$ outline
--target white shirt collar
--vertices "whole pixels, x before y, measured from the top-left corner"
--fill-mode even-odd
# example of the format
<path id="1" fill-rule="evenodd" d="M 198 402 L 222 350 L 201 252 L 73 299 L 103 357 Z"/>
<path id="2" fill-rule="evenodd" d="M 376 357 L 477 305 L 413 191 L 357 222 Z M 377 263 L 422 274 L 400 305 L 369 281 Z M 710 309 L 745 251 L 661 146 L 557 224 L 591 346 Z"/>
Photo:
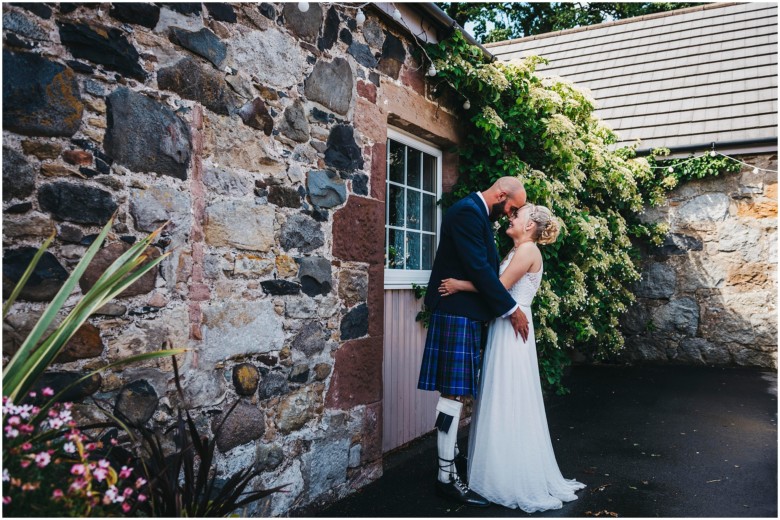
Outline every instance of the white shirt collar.
<path id="1" fill-rule="evenodd" d="M 478 191 L 477 194 L 483 203 L 485 207 L 486 212 L 489 216 L 490 213 L 487 202 L 486 201 L 481 193 L 481 192 Z"/>

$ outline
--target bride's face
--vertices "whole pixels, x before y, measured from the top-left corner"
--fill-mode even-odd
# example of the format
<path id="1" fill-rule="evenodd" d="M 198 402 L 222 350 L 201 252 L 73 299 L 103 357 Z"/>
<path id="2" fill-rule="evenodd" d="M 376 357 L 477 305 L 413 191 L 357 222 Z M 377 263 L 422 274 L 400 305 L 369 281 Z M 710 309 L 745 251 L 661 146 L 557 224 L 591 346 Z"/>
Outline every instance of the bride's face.
<path id="1" fill-rule="evenodd" d="M 530 221 L 531 210 L 534 206 L 531 204 L 527 204 L 518 210 L 511 216 L 509 218 L 509 226 L 507 227 L 506 234 L 511 238 L 522 238 L 524 234 L 532 229 L 535 224 Z"/>
<path id="2" fill-rule="evenodd" d="M 531 209 L 531 205 L 526 205 L 518 210 L 512 215 L 509 218 L 509 222 L 506 234 L 513 239 L 522 237 L 529 223 L 529 217 Z"/>

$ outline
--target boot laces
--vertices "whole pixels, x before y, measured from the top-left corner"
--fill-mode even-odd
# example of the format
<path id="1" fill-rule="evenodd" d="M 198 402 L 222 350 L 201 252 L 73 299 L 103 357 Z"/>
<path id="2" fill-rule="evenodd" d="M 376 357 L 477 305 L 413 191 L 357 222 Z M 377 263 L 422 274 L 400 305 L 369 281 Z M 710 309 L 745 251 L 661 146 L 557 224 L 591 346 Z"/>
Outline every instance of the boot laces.
<path id="1" fill-rule="evenodd" d="M 453 484 L 464 494 L 468 493 L 470 491 L 468 486 L 461 480 L 457 474 L 451 474 L 450 479 Z"/>

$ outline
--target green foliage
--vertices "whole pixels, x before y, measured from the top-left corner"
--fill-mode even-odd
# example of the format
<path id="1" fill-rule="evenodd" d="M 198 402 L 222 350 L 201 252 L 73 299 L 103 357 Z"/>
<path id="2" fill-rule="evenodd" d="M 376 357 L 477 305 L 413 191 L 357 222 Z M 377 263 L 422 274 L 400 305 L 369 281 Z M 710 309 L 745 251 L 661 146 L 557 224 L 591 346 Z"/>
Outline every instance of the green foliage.
<path id="1" fill-rule="evenodd" d="M 543 382 L 561 392 L 561 369 L 569 360 L 565 350 L 576 347 L 589 352 L 596 359 L 603 358 L 623 347 L 623 339 L 617 320 L 633 300 L 632 285 L 639 279 L 637 250 L 632 247 L 632 238 L 661 244 L 667 228 L 643 223 L 638 218 L 645 206 L 663 202 L 665 193 L 684 180 L 711 175 L 729 167 L 720 159 L 707 156 L 686 162 L 675 160 L 674 174 L 656 166 L 656 159 L 637 158 L 634 147 L 613 149 L 619 139 L 611 129 L 594 115 L 594 102 L 589 93 L 564 80 L 536 76 L 534 67 L 545 60 L 536 56 L 508 62 L 486 63 L 481 53 L 458 33 L 448 40 L 427 48 L 438 72 L 439 89 L 452 88 L 457 95 L 470 100 L 470 108 L 461 115 L 465 138 L 459 146 L 460 180 L 441 201 L 444 208 L 473 191 L 483 190 L 502 175 L 518 176 L 524 183 L 529 201 L 549 207 L 563 222 L 558 242 L 542 247 L 546 275 L 535 300 L 536 337 Z M 498 236 L 499 248 L 506 252 L 510 245 L 503 224 Z"/>
<path id="2" fill-rule="evenodd" d="M 44 337 L 89 264 L 99 250 L 113 223 L 113 216 L 108 222 L 70 275 L 18 350 L 3 369 L 3 395 L 14 401 L 27 394 L 33 384 L 92 313 L 107 303 L 167 257 L 168 253 L 147 262 L 145 251 L 161 232 L 162 227 L 136 243 L 108 267 L 94 285 L 67 314 L 63 320 L 48 336 Z M 53 240 L 51 236 L 38 251 L 3 308 L 3 318 L 7 314 L 44 251 Z"/>
<path id="3" fill-rule="evenodd" d="M 502 2 L 498 3 L 486 2 L 440 2 L 436 4 L 463 27 L 469 22 L 472 34 L 482 43 L 493 42 L 596 24 L 613 20 L 617 20 L 700 5 L 702 3 L 672 2 L 593 3 L 571 2 Z"/>
<path id="4" fill-rule="evenodd" d="M 415 321 L 420 322 L 427 328 L 430 322 L 431 312 L 430 310 L 426 308 L 425 304 L 423 303 L 420 310 L 415 317 Z M 414 292 L 415 298 L 419 300 L 424 299 L 427 291 L 427 287 L 419 285 L 413 283 L 412 288 Z"/>

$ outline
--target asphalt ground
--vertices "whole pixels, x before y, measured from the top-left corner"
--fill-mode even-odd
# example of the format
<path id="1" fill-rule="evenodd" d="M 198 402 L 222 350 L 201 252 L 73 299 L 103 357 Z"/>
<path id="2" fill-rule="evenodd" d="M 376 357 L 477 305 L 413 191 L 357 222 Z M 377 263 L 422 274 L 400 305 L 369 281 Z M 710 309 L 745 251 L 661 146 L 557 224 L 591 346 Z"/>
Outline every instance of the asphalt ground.
<path id="1" fill-rule="evenodd" d="M 589 487 L 578 492 L 578 500 L 565 504 L 562 509 L 530 514 L 496 505 L 483 509 L 465 507 L 438 497 L 433 490 L 436 476 L 435 437 L 430 434 L 384 456 L 384 476 L 352 495 L 314 514 L 323 517 L 614 517 L 778 517 L 777 430 L 777 372 L 742 368 L 662 366 L 575 366 L 564 382 L 572 392 L 565 396 L 550 396 L 546 401 L 548 421 L 558 464 L 565 478 L 575 478 Z M 460 446 L 467 446 L 468 427 L 460 429 Z"/>

